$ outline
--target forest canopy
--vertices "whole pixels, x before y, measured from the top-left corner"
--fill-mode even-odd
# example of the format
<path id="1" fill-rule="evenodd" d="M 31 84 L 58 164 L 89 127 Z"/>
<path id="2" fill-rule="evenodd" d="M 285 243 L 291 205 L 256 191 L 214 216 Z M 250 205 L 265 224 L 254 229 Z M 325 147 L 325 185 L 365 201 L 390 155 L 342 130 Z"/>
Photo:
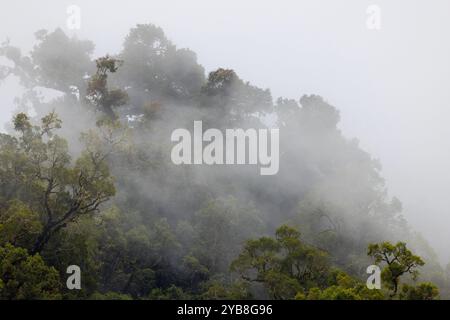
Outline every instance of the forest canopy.
<path id="1" fill-rule="evenodd" d="M 357 140 L 345 137 L 339 129 L 340 111 L 324 98 L 313 94 L 295 98 L 273 98 L 269 89 L 259 88 L 240 78 L 234 70 L 221 68 L 206 73 L 193 51 L 179 48 L 168 39 L 161 28 L 147 24 L 131 28 L 119 52 L 101 57 L 94 57 L 95 43 L 66 35 L 62 30 L 37 31 L 35 46 L 26 54 L 7 41 L 0 46 L 0 55 L 12 62 L 0 67 L 0 81 L 12 76 L 19 78 L 24 94 L 16 99 L 17 111 L 6 133 L 0 135 L 0 299 L 387 299 L 433 299 L 449 297 L 450 269 L 441 268 L 432 249 L 422 237 L 409 227 L 403 216 L 400 200 L 390 196 L 381 174 L 381 164 L 360 148 Z M 280 128 L 280 159 L 278 175 L 261 176 L 249 166 L 177 166 L 170 161 L 171 133 L 175 128 L 192 128 L 193 121 L 202 121 L 204 128 Z M 78 265 L 82 272 L 82 290 L 70 290 L 64 285 L 69 265 Z M 366 268 L 373 264 L 381 266 L 382 290 L 368 290 Z M 40 93 L 43 89 L 60 93 L 55 99 L 44 99 Z"/>

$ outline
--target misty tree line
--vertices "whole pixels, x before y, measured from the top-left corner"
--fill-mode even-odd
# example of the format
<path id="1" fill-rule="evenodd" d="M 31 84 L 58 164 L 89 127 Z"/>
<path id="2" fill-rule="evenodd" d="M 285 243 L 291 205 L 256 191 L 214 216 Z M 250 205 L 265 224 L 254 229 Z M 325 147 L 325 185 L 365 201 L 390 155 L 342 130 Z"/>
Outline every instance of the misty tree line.
<path id="1" fill-rule="evenodd" d="M 36 32 L 36 45 L 26 55 L 6 41 L 0 48 L 0 54 L 11 62 L 0 67 L 0 79 L 16 75 L 24 89 L 24 94 L 16 99 L 17 111 L 6 134 L 0 134 L 0 298 L 5 299 L 314 299 L 433 299 L 449 296 L 450 268 L 443 269 L 429 245 L 407 225 L 401 214 L 401 201 L 389 196 L 380 173 L 381 165 L 358 146 L 357 140 L 344 138 L 338 127 L 340 113 L 320 96 L 310 95 L 297 100 L 281 98 L 274 101 L 269 90 L 256 87 L 243 80 L 232 70 L 220 68 L 207 75 L 191 50 L 178 48 L 167 39 L 161 29 L 152 25 L 138 25 L 128 33 L 119 54 L 93 58 L 93 42 L 68 37 L 62 30 Z M 191 127 L 194 120 L 202 120 L 204 128 L 266 128 L 269 116 L 280 129 L 280 172 L 274 176 L 260 176 L 252 166 L 175 166 L 170 160 L 170 133 L 176 128 Z M 365 283 L 367 266 L 375 263 L 382 267 L 383 290 L 369 290 Z M 66 267 L 77 264 L 82 269 L 82 290 L 69 290 L 65 287 Z M 53 100 L 42 97 L 41 91 L 58 94 Z M 414 282 L 420 273 L 421 283 Z"/>

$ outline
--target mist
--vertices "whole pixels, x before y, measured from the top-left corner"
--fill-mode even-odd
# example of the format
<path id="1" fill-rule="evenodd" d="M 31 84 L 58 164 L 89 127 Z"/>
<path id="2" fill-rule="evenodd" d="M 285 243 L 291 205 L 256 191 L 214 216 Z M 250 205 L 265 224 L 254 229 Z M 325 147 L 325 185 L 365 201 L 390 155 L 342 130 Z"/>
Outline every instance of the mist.
<path id="1" fill-rule="evenodd" d="M 442 265 L 450 263 L 450 252 L 446 249 L 450 241 L 450 199 L 446 193 L 450 177 L 450 128 L 447 123 L 450 115 L 450 42 L 450 2 L 439 0 L 428 3 L 421 1 L 365 1 L 355 0 L 340 2 L 331 0 L 309 1 L 228 1 L 223 3 L 208 1 L 128 1 L 125 6 L 121 1 L 57 1 L 45 0 L 38 3 L 22 1 L 4 4 L 0 17 L 0 42 L 10 38 L 10 45 L 21 49 L 24 55 L 36 44 L 34 33 L 42 28 L 51 32 L 60 27 L 68 37 L 93 41 L 92 59 L 109 54 L 123 56 L 124 40 L 135 25 L 150 23 L 162 28 L 166 37 L 179 49 L 187 48 L 196 54 L 195 75 L 201 83 L 212 72 L 220 68 L 232 69 L 243 82 L 249 81 L 259 95 L 263 106 L 270 99 L 277 106 L 277 98 L 293 99 L 301 106 L 316 105 L 328 112 L 331 107 L 336 108 L 337 137 L 342 131 L 343 141 L 318 134 L 313 129 L 285 130 L 285 149 L 281 143 L 280 150 L 295 149 L 280 166 L 280 176 L 275 180 L 258 177 L 255 168 L 190 168 L 187 172 L 170 164 L 159 171 L 139 174 L 120 162 L 111 172 L 128 178 L 121 182 L 135 192 L 136 198 L 150 200 L 139 204 L 172 219 L 179 218 L 180 212 L 200 210 L 199 203 L 207 200 L 208 195 L 196 191 L 206 187 L 215 195 L 233 194 L 254 204 L 261 212 L 259 218 L 266 219 L 273 228 L 287 220 L 295 224 L 305 222 L 282 214 L 271 216 L 282 208 L 287 212 L 297 210 L 298 203 L 283 202 L 298 191 L 304 195 L 300 207 L 318 201 L 308 191 L 308 182 L 322 180 L 309 165 L 314 162 L 319 168 L 324 158 L 359 164 L 361 158 L 362 167 L 352 167 L 346 174 L 328 175 L 326 183 L 317 183 L 317 189 L 326 192 L 324 203 L 332 203 L 336 208 L 337 219 L 358 237 L 363 237 L 368 223 L 356 217 L 357 208 L 352 200 L 374 196 L 363 186 L 355 186 L 355 194 L 340 191 L 360 182 L 368 163 L 380 163 L 379 177 L 386 189 L 384 212 L 397 211 L 397 197 L 401 202 L 401 213 L 413 231 L 420 232 L 436 252 Z M 149 157 L 167 156 L 167 143 L 174 128 L 192 128 L 194 120 L 202 119 L 210 127 L 225 128 L 231 119 L 216 120 L 222 116 L 220 110 L 195 108 L 194 103 L 177 102 L 166 99 L 158 116 L 152 119 L 152 127 L 135 134 L 131 139 L 145 150 L 161 150 L 155 155 L 145 154 Z M 78 138 L 80 133 L 96 125 L 89 111 L 80 113 L 67 107 L 71 104 L 57 93 L 43 89 L 39 94 L 51 103 L 42 103 L 39 115 L 55 109 L 63 121 L 62 133 L 73 145 L 71 152 L 77 156 L 82 148 Z M 3 132 L 8 132 L 14 112 L 25 109 L 13 101 L 24 92 L 17 76 L 10 76 L 0 82 L 1 124 L 5 124 Z M 260 124 L 250 110 L 237 122 L 243 127 L 261 126 L 274 127 L 285 121 L 290 122 L 268 104 L 261 116 L 266 118 Z M 150 96 L 134 87 L 128 91 L 131 101 L 120 114 L 124 119 L 129 109 L 162 97 Z M 125 58 L 124 65 L 107 80 L 116 87 L 127 87 L 131 72 Z M 380 30 L 370 30 L 366 25 L 368 5 L 377 4 L 381 10 Z M 78 5 L 81 9 L 81 29 L 73 30 L 67 29 L 68 5 Z M 181 195 L 178 183 L 180 174 L 191 181 L 193 190 Z M 372 241 L 395 233 L 382 233 L 384 221 L 377 221 Z M 289 174 L 297 164 L 306 173 L 300 182 Z M 260 181 L 271 185 L 285 198 L 274 199 Z M 175 72 L 178 61 L 164 67 Z M 129 195 L 118 192 L 119 200 Z M 210 107 L 214 101 L 200 102 Z M 224 107 L 232 109 L 237 107 L 231 103 Z M 397 236 L 399 241 L 404 234 L 402 230 Z M 288 137 L 302 137 L 295 142 Z M 2 59 L 0 65 L 10 63 Z M 167 157 L 161 163 L 171 162 Z M 230 191 L 229 180 L 234 189 Z"/>

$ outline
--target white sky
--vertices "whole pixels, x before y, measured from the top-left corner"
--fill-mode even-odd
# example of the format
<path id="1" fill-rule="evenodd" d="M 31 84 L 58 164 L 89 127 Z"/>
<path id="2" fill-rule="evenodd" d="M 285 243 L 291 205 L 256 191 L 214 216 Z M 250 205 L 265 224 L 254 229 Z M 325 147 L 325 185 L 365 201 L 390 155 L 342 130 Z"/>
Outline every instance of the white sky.
<path id="1" fill-rule="evenodd" d="M 128 29 L 138 23 L 153 23 L 162 27 L 170 39 L 179 47 L 188 47 L 196 52 L 200 63 L 209 71 L 219 67 L 234 68 L 243 79 L 263 88 L 270 88 L 274 97 L 283 96 L 297 99 L 303 94 L 318 93 L 341 110 L 342 119 L 341 127 L 346 136 L 359 138 L 363 147 L 382 162 L 384 175 L 391 193 L 402 200 L 407 218 L 416 229 L 421 231 L 447 262 L 450 258 L 450 250 L 446 249 L 450 242 L 450 199 L 448 195 L 450 179 L 450 108 L 450 0 L 425 1 L 421 0 L 281 0 L 273 1 L 251 0 L 165 0 L 151 1 L 74 0 L 70 1 L 52 0 L 31 1 L 16 0 L 1 5 L 0 18 L 0 42 L 10 37 L 13 45 L 29 49 L 33 43 L 33 32 L 43 28 L 51 30 L 58 26 L 65 28 L 68 6 L 74 4 L 81 8 L 81 30 L 69 33 L 93 40 L 97 44 L 96 55 L 118 52 Z M 10 79 L 0 86 L 0 125 L 12 117 L 12 99 L 19 91 L 14 80 Z M 371 4 L 380 5 L 382 17 L 381 31 L 373 31 L 366 28 L 366 9 Z"/>

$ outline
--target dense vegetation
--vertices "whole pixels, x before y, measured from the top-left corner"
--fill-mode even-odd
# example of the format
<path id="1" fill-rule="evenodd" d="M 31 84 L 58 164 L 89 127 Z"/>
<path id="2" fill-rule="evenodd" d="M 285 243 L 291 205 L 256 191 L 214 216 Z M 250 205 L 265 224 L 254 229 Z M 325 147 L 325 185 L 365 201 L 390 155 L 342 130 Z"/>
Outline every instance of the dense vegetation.
<path id="1" fill-rule="evenodd" d="M 5 42 L 0 48 L 0 54 L 12 62 L 0 68 L 0 77 L 17 76 L 25 89 L 23 96 L 17 98 L 18 111 L 7 134 L 0 134 L 0 299 L 242 299 L 259 298 L 288 299 L 433 299 L 449 296 L 450 269 L 444 270 L 425 241 L 408 227 L 401 215 L 401 201 L 389 197 L 380 172 L 380 164 L 358 146 L 358 141 L 346 139 L 338 129 L 339 111 L 317 95 L 304 96 L 299 100 L 279 98 L 274 102 L 269 90 L 260 89 L 240 79 L 234 71 L 220 68 L 206 76 L 193 51 L 178 48 L 167 39 L 162 30 L 152 25 L 139 25 L 128 33 L 120 53 L 93 59 L 94 43 L 69 37 L 60 30 L 37 32 L 35 47 L 27 54 Z M 193 120 L 203 120 L 204 128 L 264 128 L 274 124 L 280 128 L 280 172 L 273 176 L 260 176 L 252 166 L 175 166 L 170 159 L 170 134 L 174 128 L 192 128 Z M 82 271 L 82 290 L 68 290 L 65 285 L 68 265 L 78 265 Z M 375 263 L 382 268 L 382 290 L 368 290 L 366 267 Z M 49 92 L 57 96 L 47 100 Z M 415 283 L 420 271 L 421 283 Z"/>

